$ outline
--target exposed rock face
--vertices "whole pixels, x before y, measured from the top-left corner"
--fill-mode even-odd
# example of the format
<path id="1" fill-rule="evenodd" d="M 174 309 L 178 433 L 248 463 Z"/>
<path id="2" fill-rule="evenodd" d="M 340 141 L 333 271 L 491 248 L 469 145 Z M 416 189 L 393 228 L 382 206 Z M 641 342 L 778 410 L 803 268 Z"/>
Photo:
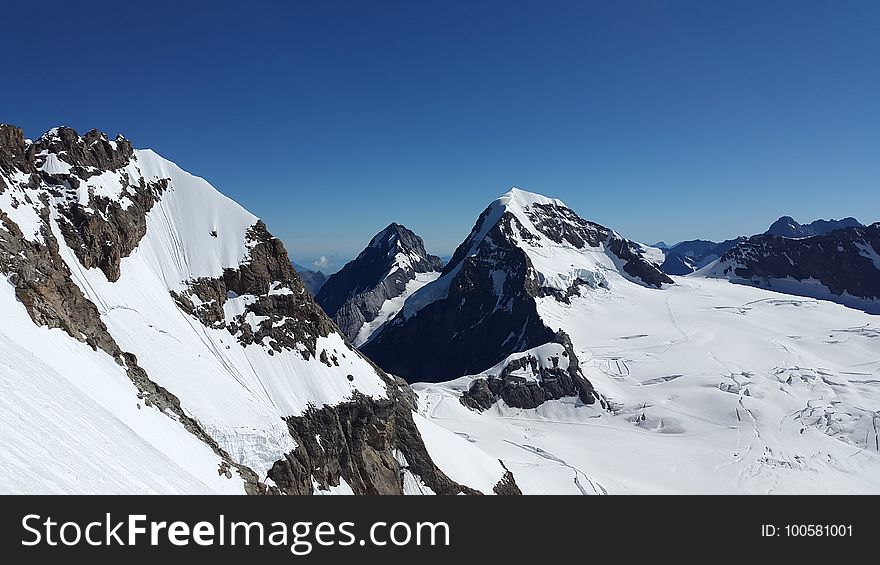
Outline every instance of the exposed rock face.
<path id="1" fill-rule="evenodd" d="M 483 211 L 470 234 L 457 249 L 438 280 L 425 286 L 408 299 L 402 311 L 361 347 L 363 351 L 386 370 L 410 381 L 441 381 L 478 373 L 498 363 L 512 354 L 553 342 L 562 343 L 557 334 L 546 325 L 538 313 L 536 299 L 547 296 L 566 303 L 576 293 L 609 287 L 605 274 L 613 270 L 637 284 L 656 288 L 673 281 L 645 256 L 646 247 L 624 239 L 610 229 L 582 219 L 560 202 L 514 189 Z M 560 264 L 549 263 L 558 252 L 566 257 Z M 538 269 L 533 259 L 545 261 Z M 583 267 L 573 265 L 572 261 L 581 261 Z"/>
<path id="2" fill-rule="evenodd" d="M 789 216 L 783 216 L 773 223 L 765 234 L 768 235 L 775 235 L 790 238 L 801 238 L 824 234 L 835 230 L 853 227 L 864 227 L 859 221 L 852 217 L 844 218 L 840 220 L 826 220 L 820 219 L 807 224 L 800 224 Z"/>
<path id="3" fill-rule="evenodd" d="M 36 149 L 32 144 L 27 144 L 23 132 L 20 128 L 6 124 L 0 124 L 0 166 L 7 174 L 16 171 L 27 173 L 33 172 L 34 168 L 33 162 Z M 4 188 L 3 184 L 0 184 L 0 192 Z M 1 178 L 0 183 L 4 183 Z"/>
<path id="4" fill-rule="evenodd" d="M 72 128 L 63 127 L 52 130 L 33 143 L 26 143 L 22 132 L 17 128 L 4 125 L 0 127 L 0 137 L 3 141 L 2 166 L 7 173 L 17 172 L 31 175 L 29 182 L 32 186 L 41 185 L 53 200 L 53 207 L 58 213 L 58 221 L 66 242 L 86 268 L 100 267 L 110 281 L 118 280 L 120 260 L 132 252 L 146 232 L 146 215 L 167 187 L 167 181 L 147 182 L 142 178 L 129 178 L 128 173 L 121 173 L 127 186 L 122 198 L 113 200 L 90 191 L 86 202 L 79 196 L 78 190 L 82 181 L 103 173 L 117 171 L 131 162 L 133 150 L 129 141 L 120 136 L 112 142 L 102 133 L 93 129 L 81 138 Z M 56 163 L 49 167 L 49 159 L 54 159 Z"/>
<path id="5" fill-rule="evenodd" d="M 741 236 L 734 239 L 726 240 L 719 243 L 706 240 L 692 240 L 684 241 L 670 247 L 666 246 L 662 247 L 665 256 L 665 260 L 661 267 L 664 273 L 672 275 L 686 275 L 707 266 L 741 243 L 748 241 L 749 237 Z M 817 220 L 807 224 L 800 224 L 788 216 L 783 216 L 772 224 L 765 235 L 774 235 L 789 238 L 802 238 L 825 234 L 835 230 L 851 227 L 865 227 L 854 218 L 850 217 L 839 220 Z"/>
<path id="6" fill-rule="evenodd" d="M 479 494 L 474 490 L 451 481 L 430 459 L 412 417 L 415 401 L 409 386 L 390 377 L 376 366 L 376 370 L 385 381 L 390 401 L 358 395 L 350 402 L 310 410 L 303 415 L 287 418 L 288 429 L 299 447 L 275 463 L 268 475 L 278 487 L 270 490 L 286 494 L 312 494 L 316 485 L 323 490 L 340 485 L 343 479 L 356 494 L 403 494 L 401 478 L 403 470 L 398 453 L 403 454 L 409 469 L 437 494 Z M 173 295 L 179 306 L 209 327 L 223 327 L 238 339 L 242 345 L 260 344 L 273 351 L 296 350 L 306 359 L 316 358 L 328 366 L 338 366 L 337 351 L 317 350 L 317 339 L 336 331 L 336 327 L 305 289 L 280 240 L 271 236 L 262 222 L 258 222 L 248 234 L 251 244 L 250 257 L 237 269 L 226 269 L 222 277 L 197 279 L 191 282 L 187 292 Z M 245 300 L 242 312 L 229 319 L 223 307 L 230 300 Z M 520 494 L 511 475 L 499 482 L 498 491 L 505 493 Z M 249 313 L 263 320 L 254 328 L 247 320 Z"/>
<path id="7" fill-rule="evenodd" d="M 713 270 L 713 275 L 730 278 L 739 282 L 747 282 L 786 292 L 811 296 L 816 292 L 815 284 L 793 285 L 792 282 L 808 283 L 817 282 L 827 289 L 828 293 L 843 299 L 845 295 L 869 301 L 880 301 L 880 222 L 867 227 L 855 227 L 832 231 L 822 235 L 800 239 L 793 239 L 771 235 L 755 236 L 724 254 Z"/>
<path id="8" fill-rule="evenodd" d="M 312 494 L 316 484 L 321 491 L 340 485 L 342 478 L 356 494 L 383 495 L 404 495 L 403 489 L 401 457 L 406 461 L 408 470 L 416 475 L 437 494 L 479 494 L 478 492 L 454 482 L 435 466 L 422 443 L 409 406 L 399 398 L 387 401 L 379 401 L 358 397 L 351 402 L 310 412 L 303 416 L 288 419 L 288 426 L 299 447 L 274 465 L 269 474 L 283 494 Z M 501 494 L 522 494 L 509 474 L 494 489 Z"/>
<path id="9" fill-rule="evenodd" d="M 86 206 L 76 200 L 57 205 L 60 227 L 69 247 L 73 250 L 85 268 L 97 267 L 101 269 L 110 281 L 119 280 L 121 260 L 133 251 L 146 232 L 146 214 L 167 187 L 167 182 L 163 181 L 148 183 L 139 178 L 139 186 L 133 187 L 126 208 L 119 201 L 92 195 Z M 61 181 L 76 188 L 77 180 L 72 176 Z M 54 181 L 56 177 L 43 174 L 44 183 Z"/>
<path id="10" fill-rule="evenodd" d="M 392 223 L 374 237 L 357 258 L 347 264 L 338 272 L 330 276 L 316 296 L 316 300 L 333 319 L 346 337 L 357 342 L 357 337 L 364 324 L 375 320 L 386 301 L 401 296 L 406 293 L 418 274 L 436 272 L 443 268 L 439 258 L 426 252 L 422 239 L 410 230 L 400 224 Z"/>
<path id="11" fill-rule="evenodd" d="M 306 360 L 321 354 L 316 349 L 317 338 L 327 336 L 335 330 L 332 323 L 311 298 L 288 258 L 287 253 L 281 241 L 271 235 L 262 221 L 258 221 L 247 233 L 251 246 L 249 259 L 235 269 L 227 268 L 221 277 L 198 279 L 190 282 L 188 292 L 172 293 L 180 308 L 201 320 L 207 327 L 224 327 L 243 345 L 262 344 L 275 351 L 298 349 Z M 231 299 L 240 299 L 244 302 L 243 311 L 228 320 L 223 306 Z M 255 327 L 247 321 L 249 313 L 263 320 Z M 324 352 L 321 360 L 326 364 L 331 365 L 329 353 Z"/>
<path id="12" fill-rule="evenodd" d="M 316 485 L 323 490 L 340 485 L 340 478 L 357 494 L 402 494 L 402 465 L 396 452 L 403 455 L 410 471 L 417 475 L 437 494 L 479 494 L 474 490 L 450 480 L 430 459 L 412 417 L 415 401 L 410 386 L 393 379 L 376 366 L 377 371 L 386 382 L 390 401 L 358 395 L 350 402 L 309 410 L 306 414 L 287 418 L 288 429 L 299 447 L 275 463 L 269 474 L 282 494 L 312 494 Z M 248 234 L 252 245 L 249 259 L 237 269 L 226 269 L 222 277 L 197 279 L 190 284 L 187 292 L 173 295 L 180 307 L 210 327 L 224 327 L 244 345 L 262 344 L 273 351 L 296 350 L 306 359 L 317 358 L 327 366 L 338 366 L 337 351 L 317 350 L 317 340 L 337 330 L 333 323 L 309 295 L 295 271 L 280 240 L 271 236 L 262 222 L 258 222 Z M 237 299 L 246 299 L 243 312 L 230 319 L 224 311 L 224 303 Z M 507 494 L 520 494 L 512 475 L 500 481 L 497 490 Z M 247 321 L 249 313 L 263 320 L 255 328 Z"/>
<path id="13" fill-rule="evenodd" d="M 69 269 L 58 253 L 58 243 L 49 229 L 45 226 L 41 232 L 45 242 L 31 241 L 25 238 L 19 228 L 4 212 L 0 211 L 0 269 L 15 287 L 16 295 L 37 325 L 62 329 L 76 339 L 85 342 L 94 349 L 100 349 L 116 357 L 120 352 L 101 319 L 94 304 L 85 297 L 70 277 Z M 43 208 L 43 219 L 48 225 L 48 210 Z"/>
<path id="14" fill-rule="evenodd" d="M 502 399 L 509 407 L 529 409 L 535 408 L 547 401 L 576 396 L 582 402 L 589 405 L 598 400 L 605 406 L 605 402 L 594 389 L 592 385 L 583 375 L 569 339 L 564 333 L 556 336 L 558 345 L 544 346 L 543 357 L 531 352 L 511 356 L 507 361 L 473 380 L 468 390 L 461 397 L 462 404 L 478 411 L 486 410 Z M 547 355 L 547 349 L 556 354 Z"/>

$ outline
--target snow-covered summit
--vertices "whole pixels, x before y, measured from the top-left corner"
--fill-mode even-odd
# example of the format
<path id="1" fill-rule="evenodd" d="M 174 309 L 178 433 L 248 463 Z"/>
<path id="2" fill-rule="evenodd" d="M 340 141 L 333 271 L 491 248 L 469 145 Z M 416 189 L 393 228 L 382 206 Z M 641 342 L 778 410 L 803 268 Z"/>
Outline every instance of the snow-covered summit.
<path id="1" fill-rule="evenodd" d="M 511 189 L 493 202 L 490 206 L 501 206 L 507 209 L 524 209 L 537 204 L 544 205 L 553 205 L 563 207 L 567 207 L 561 200 L 545 196 L 541 194 L 528 191 L 515 187 L 511 187 Z"/>
<path id="2" fill-rule="evenodd" d="M 657 268 L 663 255 L 651 248 L 625 239 L 612 230 L 581 218 L 561 201 L 514 188 L 491 203 L 480 215 L 469 235 L 459 246 L 437 280 L 423 287 L 408 298 L 401 312 L 384 326 L 362 349 L 382 367 L 411 380 L 437 380 L 479 373 L 514 352 L 530 349 L 560 338 L 547 328 L 535 309 L 535 299 L 548 295 L 563 302 L 582 292 L 606 292 L 618 285 L 637 285 L 658 288 L 673 282 Z"/>

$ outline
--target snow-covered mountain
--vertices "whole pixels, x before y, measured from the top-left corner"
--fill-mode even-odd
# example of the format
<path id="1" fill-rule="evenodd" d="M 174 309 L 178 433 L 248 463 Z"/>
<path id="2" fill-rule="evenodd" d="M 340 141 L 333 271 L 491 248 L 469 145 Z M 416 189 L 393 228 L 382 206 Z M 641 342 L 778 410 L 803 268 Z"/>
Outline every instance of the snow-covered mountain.
<path id="1" fill-rule="evenodd" d="M 828 299 L 873 312 L 880 312 L 880 222 L 866 227 L 852 227 L 834 230 L 820 235 L 801 238 L 791 238 L 774 235 L 755 236 L 729 250 L 716 262 L 706 268 L 702 274 L 718 277 L 797 295 Z"/>
<path id="2" fill-rule="evenodd" d="M 32 142 L 18 128 L 0 124 L 0 359 L 0 492 L 119 493 L 475 493 L 517 493 L 518 488 L 500 462 L 461 438 L 414 414 L 412 390 L 375 367 L 347 342 L 302 285 L 281 242 L 270 234 L 262 222 L 206 183 L 149 150 L 135 150 L 123 136 L 112 140 L 94 130 L 82 136 L 69 128 L 56 128 Z"/>
<path id="3" fill-rule="evenodd" d="M 765 234 L 770 235 L 775 235 L 790 238 L 802 238 L 825 234 L 835 230 L 852 227 L 866 227 L 853 217 L 844 218 L 840 220 L 826 220 L 822 219 L 816 220 L 808 224 L 801 224 L 796 221 L 790 216 L 783 216 L 773 223 Z"/>
<path id="4" fill-rule="evenodd" d="M 655 289 L 673 281 L 658 268 L 663 256 L 657 250 L 625 239 L 610 229 L 582 219 L 560 201 L 517 189 L 513 189 L 489 205 L 480 216 L 470 234 L 458 248 L 438 279 L 415 292 L 406 302 L 402 310 L 361 349 L 383 368 L 410 381 L 445 380 L 486 370 L 514 354 L 554 343 L 564 346 L 567 338 L 550 327 L 537 305 L 544 298 L 567 304 L 572 297 L 596 289 L 610 289 L 620 285 L 633 285 Z M 566 389 L 570 395 L 585 390 L 584 399 L 592 400 L 589 382 Z M 544 387 L 548 397 L 556 396 L 553 387 Z M 569 360 L 572 374 L 576 374 L 576 359 Z M 550 356 L 537 356 L 549 361 Z"/>
<path id="5" fill-rule="evenodd" d="M 580 218 L 557 201 L 513 190 L 490 206 L 440 278 L 410 297 L 400 314 L 362 349 L 382 365 L 412 380 L 434 381 L 456 376 L 452 381 L 415 383 L 421 414 L 503 461 L 526 494 L 725 493 L 880 493 L 880 325 L 877 316 L 825 300 L 797 297 L 697 272 L 685 277 L 658 278 L 653 251 L 646 250 Z M 800 246 L 794 255 L 774 241 L 766 244 L 781 265 L 786 254 L 805 265 L 833 261 L 830 252 L 849 257 L 830 269 L 864 283 L 876 266 L 875 226 L 854 229 L 849 240 L 840 239 L 847 230 L 805 240 L 783 240 Z M 644 278 L 613 252 L 622 245 L 632 250 Z M 422 363 L 408 351 L 426 352 Z"/>
<path id="6" fill-rule="evenodd" d="M 426 252 L 423 241 L 418 235 L 400 224 L 392 223 L 373 237 L 366 248 L 353 260 L 346 264 L 341 270 L 329 277 L 316 296 L 316 301 L 335 321 L 343 334 L 359 346 L 369 340 L 373 333 L 389 319 L 395 316 L 409 296 L 420 288 L 438 277 L 443 265 L 439 258 Z"/>
<path id="7" fill-rule="evenodd" d="M 307 290 L 314 296 L 318 293 L 328 278 L 321 270 L 317 271 L 309 269 L 298 264 L 294 261 L 292 264 Z"/>

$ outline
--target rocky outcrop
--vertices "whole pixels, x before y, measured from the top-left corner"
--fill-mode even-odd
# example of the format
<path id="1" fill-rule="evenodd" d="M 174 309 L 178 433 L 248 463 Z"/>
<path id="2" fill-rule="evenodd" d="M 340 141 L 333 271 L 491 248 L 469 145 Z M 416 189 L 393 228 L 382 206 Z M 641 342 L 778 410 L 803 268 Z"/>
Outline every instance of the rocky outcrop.
<path id="1" fill-rule="evenodd" d="M 623 262 L 623 269 L 627 274 L 648 286 L 659 288 L 664 284 L 672 284 L 672 280 L 661 271 L 657 265 L 647 260 L 642 251 L 643 246 L 622 237 L 615 232 L 598 224 L 582 219 L 569 208 L 555 204 L 534 204 L 526 211 L 533 224 L 539 231 L 556 243 L 566 242 L 576 249 L 596 248 L 604 244 L 619 259 Z"/>
<path id="2" fill-rule="evenodd" d="M 396 223 L 392 223 L 372 238 L 368 246 L 352 261 L 348 263 L 338 272 L 330 276 L 316 296 L 317 302 L 334 320 L 345 336 L 354 341 L 364 324 L 375 320 L 386 301 L 404 295 L 417 274 L 441 271 L 442 265 L 439 258 L 426 252 L 422 239 L 406 227 Z"/>
<path id="3" fill-rule="evenodd" d="M 660 289 L 664 284 L 672 284 L 673 282 L 657 265 L 646 260 L 640 252 L 639 245 L 614 234 L 609 236 L 607 245 L 611 252 L 624 262 L 622 269 L 631 277 L 642 281 L 645 285 Z"/>
<path id="4" fill-rule="evenodd" d="M 414 394 L 408 385 L 392 378 L 376 367 L 376 371 L 386 383 L 389 399 L 376 399 L 357 394 L 350 402 L 311 409 L 301 415 L 286 418 L 288 428 L 298 448 L 275 463 L 268 475 L 275 484 L 269 491 L 285 494 L 312 494 L 316 486 L 323 491 L 339 485 L 343 479 L 356 494 L 402 494 L 400 453 L 413 473 L 438 494 L 479 494 L 449 479 L 430 459 L 412 417 L 415 404 Z M 272 351 L 295 350 L 308 360 L 316 358 L 328 366 L 338 366 L 337 351 L 317 350 L 317 340 L 338 330 L 306 291 L 280 240 L 272 236 L 261 221 L 247 232 L 251 247 L 248 259 L 236 269 L 226 269 L 221 277 L 192 280 L 184 293 L 172 293 L 179 307 L 209 327 L 226 329 L 243 345 L 260 344 Z M 243 311 L 230 319 L 223 307 L 229 300 L 243 300 Z M 498 485 L 503 493 L 519 493 L 511 476 Z M 249 313 L 263 320 L 255 327 L 248 322 Z"/>
<path id="5" fill-rule="evenodd" d="M 95 129 L 91 130 L 81 137 L 70 127 L 60 127 L 49 131 L 33 144 L 34 155 L 39 159 L 40 155 L 51 154 L 71 166 L 71 174 L 83 180 L 100 173 L 120 169 L 129 163 L 133 154 L 133 148 L 130 142 L 120 135 L 113 142 L 103 133 Z"/>
<path id="6" fill-rule="evenodd" d="M 274 351 L 298 349 L 305 359 L 320 357 L 321 353 L 316 350 L 317 339 L 335 332 L 336 328 L 310 296 L 289 260 L 282 242 L 270 234 L 261 220 L 248 231 L 247 237 L 251 245 L 248 259 L 235 269 L 227 268 L 220 277 L 198 279 L 190 282 L 187 291 L 178 293 L 172 291 L 172 295 L 181 309 L 197 318 L 208 327 L 227 329 L 242 345 L 261 344 Z M 244 310 L 228 320 L 223 306 L 230 300 L 242 300 Z M 248 320 L 249 313 L 263 320 L 254 327 Z M 331 353 L 324 352 L 321 360 L 330 365 L 332 361 Z"/>
<path id="7" fill-rule="evenodd" d="M 48 207 L 44 201 L 42 212 L 43 226 L 41 230 L 42 241 L 33 241 L 26 239 L 20 229 L 4 212 L 0 212 L 0 269 L 15 288 L 16 297 L 25 307 L 35 324 L 63 330 L 76 339 L 84 342 L 94 349 L 100 349 L 116 357 L 120 352 L 101 319 L 95 305 L 84 296 L 78 286 L 72 281 L 68 267 L 59 254 L 57 241 L 48 226 Z"/>
<path id="8" fill-rule="evenodd" d="M 583 375 L 569 338 L 560 331 L 555 337 L 555 343 L 559 343 L 558 353 L 545 360 L 535 354 L 527 352 L 519 356 L 514 355 L 503 365 L 473 380 L 467 391 L 462 394 L 461 403 L 474 410 L 482 411 L 490 408 L 501 399 L 508 407 L 529 409 L 536 408 L 547 401 L 560 399 L 566 397 L 578 397 L 583 404 L 592 405 L 598 400 L 605 407 L 605 401 L 594 389 L 591 383 Z"/>
<path id="9" fill-rule="evenodd" d="M 0 170 L 8 174 L 18 171 L 28 174 L 34 172 L 34 157 L 36 150 L 33 144 L 26 143 L 23 131 L 19 128 L 6 124 L 0 124 Z M 5 188 L 4 181 L 0 177 L 0 192 Z"/>
<path id="10" fill-rule="evenodd" d="M 357 494 L 382 495 L 403 495 L 403 471 L 408 471 L 417 476 L 435 493 L 445 495 L 481 493 L 450 480 L 432 461 L 426 450 L 412 417 L 412 409 L 400 398 L 394 395 L 391 400 L 377 400 L 361 397 L 340 405 L 311 410 L 302 416 L 287 419 L 290 431 L 298 445 L 297 449 L 275 464 L 268 474 L 282 494 L 312 494 L 316 486 L 320 491 L 339 486 L 343 480 Z M 501 494 L 522 494 L 509 472 L 495 487 L 495 492 Z"/>
<path id="11" fill-rule="evenodd" d="M 100 268 L 110 281 L 118 280 L 120 260 L 129 255 L 146 233 L 146 215 L 167 187 L 167 179 L 148 183 L 142 178 L 130 178 L 126 172 L 120 172 L 120 181 L 124 186 L 124 199 L 112 199 L 89 192 L 87 202 L 81 198 L 78 190 L 82 181 L 99 174 L 119 170 L 130 163 L 134 151 L 129 141 L 120 136 L 112 142 L 101 132 L 93 129 L 81 137 L 72 128 L 62 127 L 51 130 L 33 143 L 27 143 L 20 129 L 4 125 L 0 129 L 0 168 L 8 173 L 17 172 L 29 175 L 29 186 L 40 186 L 54 199 L 53 208 L 58 212 L 57 219 L 66 243 L 86 268 Z M 50 156 L 65 164 L 68 172 L 48 171 L 42 169 Z"/>
<path id="12" fill-rule="evenodd" d="M 141 178 L 132 186 L 125 207 L 118 200 L 92 195 L 86 204 L 73 200 L 56 205 L 59 215 L 59 225 L 66 241 L 85 268 L 100 268 L 111 282 L 119 279 L 121 260 L 132 252 L 146 233 L 146 215 L 167 187 L 167 179 L 148 183 Z M 43 183 L 60 183 L 59 189 L 63 194 L 64 186 L 76 189 L 79 181 L 69 175 L 49 175 L 43 174 Z"/>
<path id="13" fill-rule="evenodd" d="M 741 236 L 720 243 L 701 239 L 683 241 L 671 246 L 663 246 L 665 258 L 661 268 L 664 273 L 672 275 L 686 275 L 707 266 L 721 257 L 738 245 L 749 240 L 747 236 Z M 816 220 L 808 224 L 800 224 L 789 216 L 783 216 L 774 222 L 764 235 L 773 235 L 788 238 L 803 238 L 826 234 L 832 231 L 852 227 L 865 227 L 854 218 L 849 217 L 838 220 Z"/>

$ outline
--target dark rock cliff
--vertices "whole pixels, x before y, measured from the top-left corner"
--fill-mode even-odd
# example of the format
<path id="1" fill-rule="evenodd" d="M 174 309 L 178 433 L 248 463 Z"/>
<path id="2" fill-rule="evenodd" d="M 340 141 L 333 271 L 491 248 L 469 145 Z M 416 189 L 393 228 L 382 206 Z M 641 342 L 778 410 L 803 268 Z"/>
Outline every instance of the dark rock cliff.
<path id="1" fill-rule="evenodd" d="M 402 295 L 416 274 L 438 271 L 442 268 L 441 259 L 426 252 L 421 238 L 403 225 L 392 223 L 374 237 L 357 258 L 347 264 L 338 272 L 330 276 L 316 296 L 316 301 L 332 317 L 346 337 L 353 340 L 364 323 L 373 321 L 386 301 Z"/>
<path id="2" fill-rule="evenodd" d="M 799 239 L 770 235 L 755 236 L 724 254 L 713 271 L 717 275 L 791 293 L 804 292 L 809 294 L 811 285 L 793 286 L 780 281 L 787 279 L 800 282 L 816 281 L 828 289 L 829 293 L 840 297 L 847 295 L 860 299 L 875 301 L 880 300 L 880 222 L 866 227 L 854 227 L 832 231 L 822 235 Z"/>

